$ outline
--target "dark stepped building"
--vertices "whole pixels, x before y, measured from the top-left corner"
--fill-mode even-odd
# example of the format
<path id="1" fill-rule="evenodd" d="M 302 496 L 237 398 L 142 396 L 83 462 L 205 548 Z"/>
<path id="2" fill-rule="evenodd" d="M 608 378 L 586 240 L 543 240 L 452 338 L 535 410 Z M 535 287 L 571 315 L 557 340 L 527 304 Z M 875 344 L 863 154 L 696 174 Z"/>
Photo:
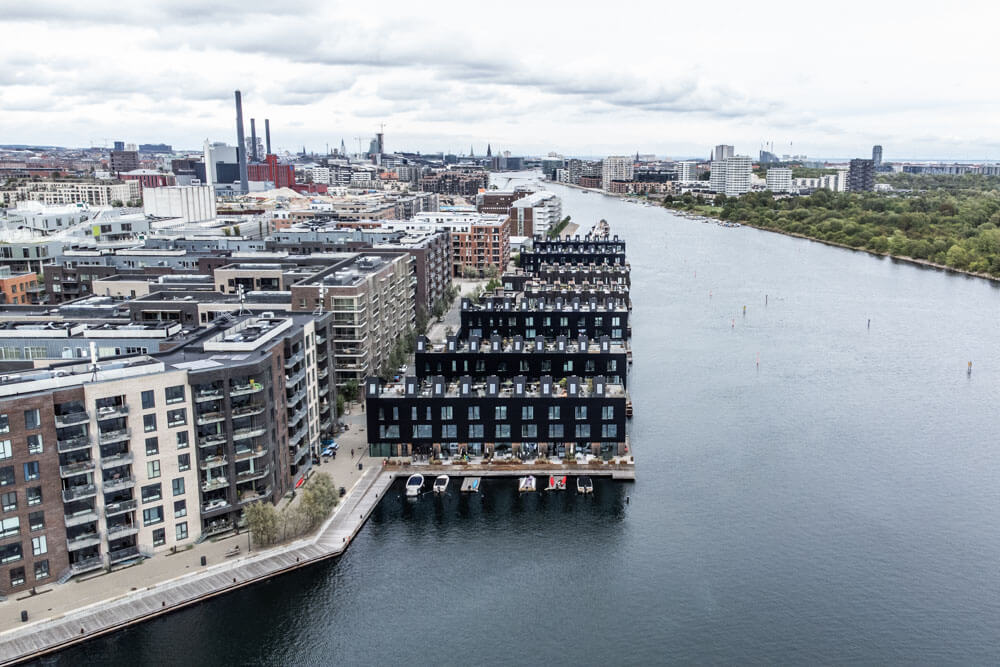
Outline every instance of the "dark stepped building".
<path id="1" fill-rule="evenodd" d="M 530 273 L 535 273 L 544 264 L 589 263 L 596 264 L 625 265 L 625 242 L 616 236 L 610 239 L 587 236 L 582 238 L 577 236 L 573 239 L 547 240 L 536 238 L 534 242 L 534 250 L 527 252 L 522 252 L 520 258 L 521 268 Z"/>
<path id="2" fill-rule="evenodd" d="M 539 335 L 552 340 L 559 336 L 575 337 L 583 335 L 596 340 L 605 335 L 616 341 L 626 340 L 629 336 L 628 307 L 611 299 L 602 302 L 595 299 L 585 302 L 575 299 L 569 302 L 558 298 L 551 302 L 540 299 L 534 304 L 505 297 L 487 299 L 483 305 L 473 304 L 469 298 L 462 298 L 461 311 L 461 335 L 483 337 L 497 335 L 507 338 L 519 335 L 532 339 Z"/>

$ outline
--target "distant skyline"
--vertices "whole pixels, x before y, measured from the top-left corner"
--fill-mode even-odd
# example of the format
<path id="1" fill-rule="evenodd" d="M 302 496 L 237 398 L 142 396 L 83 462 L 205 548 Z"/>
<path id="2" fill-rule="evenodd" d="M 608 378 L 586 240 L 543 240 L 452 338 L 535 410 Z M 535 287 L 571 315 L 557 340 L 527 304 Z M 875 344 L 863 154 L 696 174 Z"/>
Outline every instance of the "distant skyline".
<path id="1" fill-rule="evenodd" d="M 205 139 L 235 143 L 233 89 L 243 90 L 245 118 L 270 118 L 275 148 L 292 151 L 338 147 L 342 138 L 352 152 L 385 122 L 386 150 L 484 152 L 488 142 L 495 153 L 593 155 L 648 153 L 671 157 L 707 156 L 713 144 L 734 144 L 738 153 L 756 156 L 763 143 L 774 141 L 774 152 L 822 157 L 869 157 L 873 143 L 885 146 L 884 159 L 1000 160 L 1000 138 L 992 29 L 1000 13 L 992 3 L 842 2 L 829 9 L 776 0 L 765 7 L 727 1 L 704 5 L 626 2 L 590 11 L 563 11 L 562 5 L 516 2 L 490 7 L 449 1 L 425 6 L 389 1 L 372 8 L 358 3 L 195 1 L 125 5 L 107 2 L 70 3 L 36 0 L 6 7 L 0 20 L 6 43 L 0 55 L 0 143 L 76 146 L 166 142 L 180 148 L 198 148 Z"/>

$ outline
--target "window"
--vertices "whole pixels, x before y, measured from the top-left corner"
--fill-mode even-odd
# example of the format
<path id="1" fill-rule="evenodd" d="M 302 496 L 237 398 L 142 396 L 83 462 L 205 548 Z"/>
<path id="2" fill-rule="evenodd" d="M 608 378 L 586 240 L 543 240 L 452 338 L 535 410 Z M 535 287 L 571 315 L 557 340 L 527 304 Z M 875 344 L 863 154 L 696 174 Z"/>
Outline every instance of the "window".
<path id="1" fill-rule="evenodd" d="M 141 491 L 142 501 L 145 503 L 160 500 L 162 496 L 161 486 L 160 482 L 142 487 Z"/>
<path id="2" fill-rule="evenodd" d="M 27 445 L 29 454 L 41 454 L 43 450 L 42 434 L 32 434 L 27 436 Z"/>
<path id="3" fill-rule="evenodd" d="M 153 460 L 147 462 L 147 479 L 157 479 L 160 475 L 160 464 L 159 460 Z"/>
<path id="4" fill-rule="evenodd" d="M 166 403 L 170 404 L 184 401 L 185 397 L 184 385 L 177 385 L 179 386 L 167 387 L 165 393 Z"/>
<path id="5" fill-rule="evenodd" d="M 2 440 L 0 443 L 0 459 L 6 459 L 12 457 L 12 451 L 11 440 Z"/>
<path id="6" fill-rule="evenodd" d="M 25 424 L 25 428 L 29 430 L 40 428 L 40 414 L 38 409 L 24 411 Z"/>
<path id="7" fill-rule="evenodd" d="M 0 506 L 2 506 L 2 511 L 5 512 L 16 510 L 17 506 L 17 494 L 15 490 L 11 492 L 7 492 L 0 495 Z"/>
<path id="8" fill-rule="evenodd" d="M 141 399 L 142 409 L 151 409 L 155 407 L 154 390 L 146 390 L 141 393 Z"/>
<path id="9" fill-rule="evenodd" d="M 174 502 L 174 517 L 177 518 L 183 517 L 187 515 L 186 500 L 180 500 Z"/>
<path id="10" fill-rule="evenodd" d="M 442 406 L 441 411 L 441 420 L 449 420 L 453 419 L 453 406 Z"/>
<path id="11" fill-rule="evenodd" d="M 185 471 L 190 469 L 190 454 L 182 454 L 178 456 L 178 471 Z"/>
<path id="12" fill-rule="evenodd" d="M 564 428 L 562 424 L 549 424 L 549 439 L 560 439 L 564 437 Z"/>
<path id="13" fill-rule="evenodd" d="M 442 427 L 442 439 L 457 439 L 457 424 L 443 424 Z"/>
<path id="14" fill-rule="evenodd" d="M 38 505 L 42 503 L 42 488 L 40 487 L 30 487 L 26 489 L 26 501 L 28 506 Z"/>
<path id="15" fill-rule="evenodd" d="M 607 368 L 608 372 L 613 372 L 617 370 L 617 360 L 612 359 L 608 361 Z"/>
<path id="16" fill-rule="evenodd" d="M 151 437 L 145 439 L 145 451 L 147 456 L 154 456 L 159 454 L 158 437 Z"/>
<path id="17" fill-rule="evenodd" d="M 550 421 L 555 420 L 560 420 L 560 406 L 556 405 L 554 406 L 550 406 L 548 412 L 548 417 Z"/>
<path id="18" fill-rule="evenodd" d="M 7 466 L 5 467 L 0 467 L 0 486 L 10 485 L 15 483 L 14 469 L 13 466 Z"/>
<path id="19" fill-rule="evenodd" d="M 534 420 L 533 406 L 522 406 L 522 420 Z"/>
<path id="20" fill-rule="evenodd" d="M 147 508 L 143 510 L 143 521 L 145 526 L 154 525 L 163 521 L 163 517 L 162 506 L 157 506 L 152 508 Z"/>
<path id="21" fill-rule="evenodd" d="M 510 424 L 496 424 L 496 438 L 510 438 Z"/>
<path id="22" fill-rule="evenodd" d="M 380 438 L 384 439 L 399 438 L 399 425 L 392 425 L 386 426 L 381 424 L 379 428 L 380 432 Z"/>
<path id="23" fill-rule="evenodd" d="M 49 563 L 47 559 L 34 562 L 34 575 L 36 580 L 41 580 L 49 577 Z"/>
<path id="24" fill-rule="evenodd" d="M 185 482 L 184 478 L 177 478 L 172 480 L 172 490 L 174 496 L 183 495 L 185 491 Z"/>
<path id="25" fill-rule="evenodd" d="M 40 471 L 38 461 L 31 461 L 23 464 L 24 476 L 25 481 L 30 481 L 38 479 L 40 476 Z"/>
<path id="26" fill-rule="evenodd" d="M 413 438 L 432 438 L 432 425 L 428 424 L 419 424 L 414 426 Z"/>
<path id="27" fill-rule="evenodd" d="M 614 420 L 614 406 L 602 406 L 602 420 Z"/>
<path id="28" fill-rule="evenodd" d="M 180 408 L 182 409 L 171 410 L 167 412 L 167 423 L 168 427 L 174 427 L 186 424 L 186 408 Z"/>
<path id="29" fill-rule="evenodd" d="M 507 406 L 495 406 L 495 420 L 503 420 L 507 419 Z"/>
<path id="30" fill-rule="evenodd" d="M 0 433 L 5 433 L 9 432 L 9 419 L 7 414 L 0 414 Z"/>
<path id="31" fill-rule="evenodd" d="M 617 438 L 617 426 L 614 424 L 602 424 L 602 438 L 606 439 L 613 438 Z"/>
<path id="32" fill-rule="evenodd" d="M 44 511 L 37 511 L 29 514 L 29 531 L 35 531 L 45 529 Z"/>
<path id="33" fill-rule="evenodd" d="M 153 546 L 161 546 L 165 544 L 165 529 L 155 529 L 152 534 L 153 540 Z"/>
<path id="34" fill-rule="evenodd" d="M 178 541 L 182 540 L 187 539 L 188 535 L 187 522 L 182 522 L 175 525 L 175 536 Z"/>
<path id="35" fill-rule="evenodd" d="M 10 517 L 12 518 L 0 519 L 0 538 L 5 538 L 18 535 L 20 531 L 20 519 L 17 517 Z"/>
<path id="36" fill-rule="evenodd" d="M 484 439 L 484 424 L 471 424 L 469 427 L 469 439 Z"/>
<path id="37" fill-rule="evenodd" d="M 575 411 L 575 416 L 576 420 L 587 420 L 587 406 L 583 405 L 584 406 L 576 406 Z"/>
<path id="38" fill-rule="evenodd" d="M 411 409 L 411 420 L 415 421 L 416 420 L 418 419 L 418 408 L 414 405 Z"/>
<path id="39" fill-rule="evenodd" d="M 21 585 L 25 583 L 25 571 L 24 567 L 19 567 L 10 569 L 10 578 L 11 586 L 17 586 Z"/>
<path id="40" fill-rule="evenodd" d="M 156 421 L 156 414 L 148 414 L 143 416 L 143 424 L 144 432 L 151 432 L 157 430 Z"/>
<path id="41" fill-rule="evenodd" d="M 176 433 L 177 437 L 177 449 L 186 449 L 189 445 L 189 435 L 188 431 L 179 431 Z"/>
<path id="42" fill-rule="evenodd" d="M 576 438 L 590 438 L 590 424 L 576 424 Z"/>
<path id="43" fill-rule="evenodd" d="M 21 542 L 0 545 L 0 564 L 4 564 L 21 560 L 23 555 Z"/>
<path id="44" fill-rule="evenodd" d="M 31 538 L 33 556 L 38 556 L 47 553 L 47 544 L 46 537 L 44 535 Z"/>
<path id="45" fill-rule="evenodd" d="M 533 439 L 537 438 L 537 424 L 523 424 L 522 427 L 522 437 L 524 438 Z"/>
<path id="46" fill-rule="evenodd" d="M 480 406 L 469 406 L 468 411 L 468 418 L 470 421 L 475 420 L 480 420 Z"/>

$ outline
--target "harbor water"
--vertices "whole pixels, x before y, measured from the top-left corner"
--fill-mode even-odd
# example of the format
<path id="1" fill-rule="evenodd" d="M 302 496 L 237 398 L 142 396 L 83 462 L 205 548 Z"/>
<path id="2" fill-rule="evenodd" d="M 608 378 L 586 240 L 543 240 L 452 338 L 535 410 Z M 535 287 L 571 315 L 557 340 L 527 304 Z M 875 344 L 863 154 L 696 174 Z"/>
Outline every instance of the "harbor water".
<path id="1" fill-rule="evenodd" d="M 567 492 L 518 496 L 515 480 L 484 479 L 482 496 L 428 496 L 410 504 L 393 488 L 342 559 L 270 581 L 66 651 L 48 664 L 478 664 L 552 662 L 557 664 L 866 663 L 982 664 L 1000 662 L 1000 336 L 1000 289 L 993 283 L 748 228 L 728 228 L 681 218 L 668 211 L 552 184 L 581 233 L 602 217 L 626 240 L 632 275 L 634 367 L 629 385 L 636 412 L 630 428 L 638 479 L 629 485 L 597 479 L 593 498 Z M 496 179 L 501 187 L 532 180 L 523 174 Z"/>

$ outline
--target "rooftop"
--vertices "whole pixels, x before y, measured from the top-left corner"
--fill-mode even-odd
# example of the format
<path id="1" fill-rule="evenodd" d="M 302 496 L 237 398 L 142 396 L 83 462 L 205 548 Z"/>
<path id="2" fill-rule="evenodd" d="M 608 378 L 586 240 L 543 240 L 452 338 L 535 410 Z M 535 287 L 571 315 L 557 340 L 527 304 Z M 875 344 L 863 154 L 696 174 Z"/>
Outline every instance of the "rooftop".
<path id="1" fill-rule="evenodd" d="M 404 381 L 381 384 L 378 397 L 385 399 L 400 399 L 410 397 L 428 398 L 436 396 L 482 398 L 508 398 L 518 396 L 534 398 L 544 397 L 563 398 L 571 396 L 625 398 L 626 392 L 622 385 L 606 383 L 602 377 L 587 379 L 575 377 L 568 378 L 565 387 L 547 376 L 536 382 L 529 382 L 523 376 L 507 380 L 500 380 L 495 375 L 480 381 L 475 381 L 468 377 L 449 382 L 440 377 L 423 379 L 408 376 Z"/>

